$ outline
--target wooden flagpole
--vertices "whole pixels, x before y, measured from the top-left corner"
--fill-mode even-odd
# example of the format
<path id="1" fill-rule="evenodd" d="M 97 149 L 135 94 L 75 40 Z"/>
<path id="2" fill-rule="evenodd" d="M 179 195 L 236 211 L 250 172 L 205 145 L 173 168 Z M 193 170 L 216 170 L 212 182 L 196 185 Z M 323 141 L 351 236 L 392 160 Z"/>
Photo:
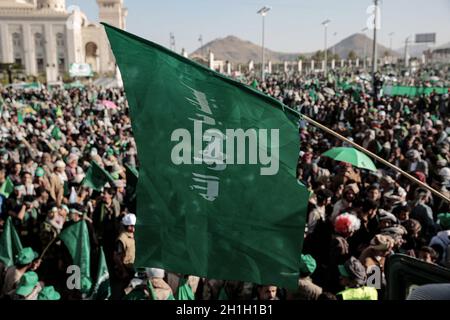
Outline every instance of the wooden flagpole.
<path id="1" fill-rule="evenodd" d="M 328 133 L 338 139 L 349 144 L 358 150 L 375 159 L 386 166 L 394 170 L 410 180 L 415 183 L 419 185 L 429 191 L 433 194 L 450 203 L 450 198 L 449 198 L 440 192 L 436 190 L 427 184 L 419 180 L 410 174 L 382 158 L 359 145 L 345 137 L 314 120 L 307 116 L 302 114 L 301 113 L 286 106 L 282 106 L 287 109 L 288 109 L 298 115 L 303 119 L 312 125 Z"/>

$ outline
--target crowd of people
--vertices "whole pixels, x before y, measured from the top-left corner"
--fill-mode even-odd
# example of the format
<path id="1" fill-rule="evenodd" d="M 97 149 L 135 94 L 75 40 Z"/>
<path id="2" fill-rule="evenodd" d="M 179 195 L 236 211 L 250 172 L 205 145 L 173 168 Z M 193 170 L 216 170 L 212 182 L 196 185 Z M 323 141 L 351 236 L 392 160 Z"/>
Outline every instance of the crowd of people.
<path id="1" fill-rule="evenodd" d="M 194 298 L 205 300 L 227 299 L 250 300 L 298 299 L 305 300 L 382 300 L 386 286 L 385 265 L 391 254 L 402 253 L 430 263 L 450 268 L 450 204 L 390 169 L 380 165 L 378 172 L 371 172 L 321 156 L 327 150 L 344 144 L 301 120 L 299 134 L 301 148 L 298 166 L 298 179 L 312 191 L 307 214 L 303 254 L 299 257 L 301 266 L 298 291 L 241 282 L 182 277 L 156 269 L 134 270 L 134 227 L 136 220 L 136 203 L 127 191 L 126 166 L 138 167 L 137 150 L 133 137 L 126 98 L 122 89 L 105 89 L 89 86 L 84 89 L 24 90 L 0 88 L 0 187 L 12 183 L 13 188 L 10 193 L 0 190 L 0 230 L 10 221 L 19 235 L 23 248 L 16 256 L 13 267 L 0 266 L 0 297 L 4 299 L 49 300 L 86 298 L 80 290 L 72 290 L 66 287 L 67 269 L 72 259 L 62 240 L 52 243 L 59 234 L 82 219 L 88 227 L 91 250 L 91 273 L 96 274 L 99 248 L 103 248 L 109 271 L 112 292 L 110 299 L 173 299 L 180 295 L 180 284 L 189 286 Z M 246 81 L 292 108 L 307 115 L 380 156 L 450 198 L 450 100 L 448 94 L 435 94 L 412 97 L 390 97 L 381 95 L 376 99 L 372 98 L 370 83 L 356 75 L 339 74 L 333 75 L 271 75 L 264 82 L 258 83 L 249 76 Z M 94 161 L 114 178 L 99 192 L 82 183 Z M 367 284 L 368 272 L 374 266 L 381 271 L 380 285 L 377 289 Z"/>
<path id="2" fill-rule="evenodd" d="M 299 180 L 314 192 L 310 200 L 302 259 L 310 260 L 309 265 L 316 266 L 305 273 L 303 297 L 316 300 L 321 292 L 356 294 L 369 299 L 385 297 L 385 264 L 389 256 L 395 253 L 402 253 L 431 264 L 450 267 L 450 218 L 448 201 L 435 195 L 402 175 L 397 171 L 379 164 L 379 169 L 375 172 L 357 168 L 348 163 L 335 161 L 321 155 L 334 147 L 351 146 L 301 120 L 300 127 L 301 149 L 297 175 Z M 450 194 L 450 121 L 448 113 L 450 105 L 449 93 L 439 94 L 434 92 L 413 97 L 399 96 L 392 97 L 383 95 L 381 83 L 375 99 L 372 84 L 358 74 L 347 77 L 338 74 L 325 78 L 269 77 L 265 83 L 258 85 L 259 89 L 277 98 L 286 105 L 308 116 L 386 160 L 430 186 L 448 198 Z M 377 294 L 368 289 L 367 277 L 376 268 L 382 272 Z M 424 69 L 414 77 L 410 76 L 399 81 L 431 88 L 431 82 L 422 81 Z M 345 274 L 352 275 L 354 283 L 343 287 L 356 289 L 342 292 L 342 279 Z M 442 77 L 448 86 L 448 70 L 426 70 Z"/>

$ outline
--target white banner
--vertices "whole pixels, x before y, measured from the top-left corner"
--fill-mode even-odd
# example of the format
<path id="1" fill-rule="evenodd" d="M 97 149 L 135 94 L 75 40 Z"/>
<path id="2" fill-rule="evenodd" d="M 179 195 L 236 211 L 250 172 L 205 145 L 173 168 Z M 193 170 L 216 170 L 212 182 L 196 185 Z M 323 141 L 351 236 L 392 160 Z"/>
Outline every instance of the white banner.
<path id="1" fill-rule="evenodd" d="M 69 71 L 71 77 L 92 77 L 93 75 L 92 69 L 90 65 L 88 64 L 83 64 L 73 63 L 75 64 L 71 64 Z"/>

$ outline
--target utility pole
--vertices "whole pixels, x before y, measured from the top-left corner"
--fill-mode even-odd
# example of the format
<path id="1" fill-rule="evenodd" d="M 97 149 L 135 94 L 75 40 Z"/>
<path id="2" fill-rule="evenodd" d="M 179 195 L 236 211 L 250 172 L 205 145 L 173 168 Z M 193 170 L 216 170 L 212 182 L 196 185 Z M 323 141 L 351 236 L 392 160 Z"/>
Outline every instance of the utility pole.
<path id="1" fill-rule="evenodd" d="M 367 69 L 367 58 L 368 40 L 366 35 L 366 31 L 370 30 L 366 27 L 367 28 L 362 29 L 362 31 L 364 35 L 364 60 L 363 65 L 365 72 Z"/>
<path id="2" fill-rule="evenodd" d="M 327 36 L 328 26 L 331 21 L 331 20 L 328 19 L 321 23 L 324 27 L 324 57 L 325 63 L 324 74 L 326 77 L 327 73 L 327 70 L 328 50 Z"/>
<path id="3" fill-rule="evenodd" d="M 373 50 L 373 57 L 372 72 L 374 79 L 378 69 L 378 58 L 377 37 L 378 19 L 381 17 L 378 17 L 379 10 L 378 6 L 379 4 L 379 0 L 374 0 L 374 29 Z"/>
<path id="4" fill-rule="evenodd" d="M 338 33 L 336 32 L 334 32 L 333 35 L 334 39 L 333 37 L 334 42 L 333 51 L 333 60 L 336 54 L 336 42 L 335 40 L 337 39 L 335 39 Z"/>
<path id="5" fill-rule="evenodd" d="M 265 78 L 265 17 L 267 14 L 271 9 L 270 7 L 265 6 L 256 13 L 259 14 L 262 16 L 262 57 L 261 76 L 262 82 L 264 82 Z"/>
<path id="6" fill-rule="evenodd" d="M 409 66 L 409 50 L 408 46 L 410 41 L 410 37 L 408 37 L 407 39 L 406 37 L 405 44 L 405 67 L 408 68 Z"/>
<path id="7" fill-rule="evenodd" d="M 202 35 L 200 35 L 198 40 L 200 43 L 201 53 L 203 59 L 205 57 L 204 52 L 203 43 L 203 39 Z"/>
<path id="8" fill-rule="evenodd" d="M 389 32 L 390 42 L 390 50 L 389 54 L 390 58 L 390 63 L 393 63 L 393 55 L 392 57 L 393 49 L 393 35 L 396 33 L 392 32 L 390 34 Z"/>
<path id="9" fill-rule="evenodd" d="M 373 42 L 372 73 L 373 98 L 376 105 L 377 105 L 378 101 L 378 97 L 379 91 L 380 79 L 377 79 L 376 75 L 378 70 L 378 59 L 377 36 L 377 28 L 379 27 L 379 23 L 378 23 L 380 18 L 379 15 L 379 0 L 374 0 L 374 22 L 373 26 L 374 34 Z"/>
<path id="10" fill-rule="evenodd" d="M 393 47 L 393 35 L 396 33 L 392 32 L 390 34 L 389 32 L 390 42 L 390 50 L 392 53 Z"/>
<path id="11" fill-rule="evenodd" d="M 176 51 L 176 46 L 175 37 L 173 33 L 170 33 L 170 48 L 172 51 Z"/>

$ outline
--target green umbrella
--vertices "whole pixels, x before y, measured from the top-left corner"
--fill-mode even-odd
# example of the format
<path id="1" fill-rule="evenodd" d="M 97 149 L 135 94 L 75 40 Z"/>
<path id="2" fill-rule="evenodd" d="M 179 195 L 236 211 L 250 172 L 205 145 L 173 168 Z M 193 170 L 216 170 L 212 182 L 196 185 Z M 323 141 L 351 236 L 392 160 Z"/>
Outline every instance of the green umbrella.
<path id="1" fill-rule="evenodd" d="M 365 169 L 376 172 L 377 170 L 372 160 L 368 156 L 361 152 L 353 148 L 337 147 L 339 148 L 334 148 L 324 153 L 323 156 L 325 156 L 334 159 L 334 160 L 349 163 L 359 168 Z"/>

